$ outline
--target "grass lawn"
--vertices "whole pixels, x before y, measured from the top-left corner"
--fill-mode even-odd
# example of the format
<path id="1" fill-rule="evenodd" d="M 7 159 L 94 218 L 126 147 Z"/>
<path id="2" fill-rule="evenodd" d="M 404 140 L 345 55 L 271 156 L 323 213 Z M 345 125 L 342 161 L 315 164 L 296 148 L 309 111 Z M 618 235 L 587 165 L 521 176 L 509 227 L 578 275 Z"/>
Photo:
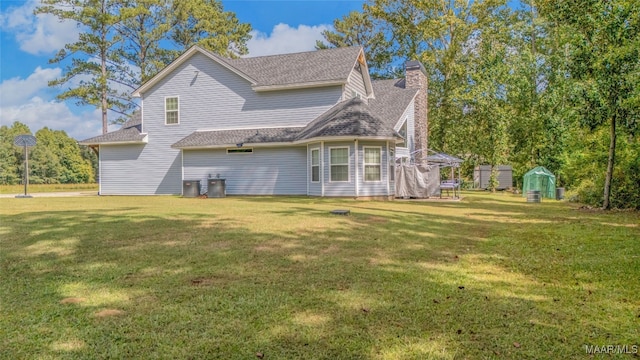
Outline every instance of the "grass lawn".
<path id="1" fill-rule="evenodd" d="M 98 191 L 98 184 L 28 184 L 28 193 L 55 192 L 68 192 L 91 191 Z M 0 185 L 0 194 L 24 194 L 24 185 Z"/>
<path id="2" fill-rule="evenodd" d="M 175 197 L 104 197 L 0 199 L 0 359 L 142 358 L 191 359 L 459 359 L 588 359 L 585 345 L 620 345 L 630 353 L 640 345 L 640 214 L 636 212 L 604 212 L 579 209 L 577 205 L 547 200 L 540 204 L 527 204 L 523 198 L 506 194 L 468 193 L 462 202 L 364 202 L 338 199 L 243 197 L 216 199 L 186 199 Z M 351 209 L 351 216 L 329 215 L 332 209 Z M 631 353 L 612 357 L 635 358 Z"/>

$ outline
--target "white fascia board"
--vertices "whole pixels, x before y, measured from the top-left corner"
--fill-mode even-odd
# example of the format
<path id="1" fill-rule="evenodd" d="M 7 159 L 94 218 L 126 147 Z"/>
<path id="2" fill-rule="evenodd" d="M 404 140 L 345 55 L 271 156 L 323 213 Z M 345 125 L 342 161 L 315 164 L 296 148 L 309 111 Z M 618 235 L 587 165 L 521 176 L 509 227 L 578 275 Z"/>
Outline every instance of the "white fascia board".
<path id="1" fill-rule="evenodd" d="M 290 142 L 277 142 L 272 143 L 243 143 L 243 146 L 239 148 L 237 146 L 237 144 L 224 144 L 212 145 L 192 146 L 188 146 L 176 147 L 172 146 L 172 148 L 184 150 L 212 149 L 242 148 L 247 148 L 251 147 L 256 148 L 263 147 L 274 147 L 291 146 L 296 144 Z"/>
<path id="2" fill-rule="evenodd" d="M 348 82 L 342 78 L 338 80 L 331 80 L 312 82 L 301 83 L 293 84 L 271 85 L 256 85 L 252 86 L 252 89 L 257 92 L 262 92 L 282 90 L 289 90 L 309 88 L 319 87 L 338 86 L 344 85 Z"/>
<path id="3" fill-rule="evenodd" d="M 361 70 L 363 77 L 365 85 L 365 89 L 367 90 L 367 99 L 375 99 L 375 95 L 373 91 L 373 88 L 370 76 L 365 54 L 364 55 L 364 50 L 361 46 L 358 56 L 353 64 L 352 69 L 358 64 L 361 56 L 364 60 L 361 64 Z"/>
<path id="4" fill-rule="evenodd" d="M 256 84 L 256 81 L 244 73 L 224 61 L 218 56 L 207 51 L 196 45 L 194 45 L 173 61 L 157 74 L 142 85 L 131 94 L 135 97 L 140 97 L 142 93 L 148 90 L 173 71 L 196 53 L 200 53 L 208 57 L 212 60 L 238 75 L 252 84 Z"/>
<path id="5" fill-rule="evenodd" d="M 374 137 L 368 136 L 335 136 L 331 137 L 316 137 L 292 142 L 295 144 L 300 144 L 313 143 L 321 141 L 325 142 L 340 141 L 356 141 L 354 140 L 366 141 L 370 140 L 375 141 L 395 141 L 400 142 L 404 139 L 399 140 L 394 137 L 378 136 Z"/>
<path id="6" fill-rule="evenodd" d="M 412 102 L 415 102 L 416 97 L 418 93 L 417 89 L 416 92 L 411 100 L 403 112 L 403 113 L 400 118 L 396 121 L 396 123 L 393 128 L 395 130 L 393 131 L 398 131 L 401 127 L 405 118 L 403 115 L 407 112 L 407 110 L 410 106 Z M 415 119 L 415 115 L 414 113 L 414 117 Z"/>
<path id="7" fill-rule="evenodd" d="M 98 142 L 93 143 L 83 142 L 79 142 L 78 144 L 87 146 L 91 146 L 100 145 L 98 146 L 107 145 L 118 145 L 139 144 L 144 144 L 148 143 L 148 136 L 149 135 L 145 134 L 144 138 L 140 140 L 120 141 Z"/>

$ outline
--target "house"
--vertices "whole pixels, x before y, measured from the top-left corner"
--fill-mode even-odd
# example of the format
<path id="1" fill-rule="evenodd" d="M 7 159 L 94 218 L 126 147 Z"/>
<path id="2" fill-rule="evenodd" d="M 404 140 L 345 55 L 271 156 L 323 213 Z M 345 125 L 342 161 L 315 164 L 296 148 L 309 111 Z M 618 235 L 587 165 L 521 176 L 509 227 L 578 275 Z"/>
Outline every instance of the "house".
<path id="1" fill-rule="evenodd" d="M 416 60 L 406 63 L 406 79 L 374 81 L 370 78 L 364 52 L 361 47 L 338 48 L 291 54 L 233 59 L 223 58 L 194 45 L 133 93 L 141 98 L 141 109 L 118 130 L 79 142 L 99 150 L 100 195 L 136 195 L 181 194 L 183 180 L 200 180 L 206 186 L 206 178 L 218 177 L 226 179 L 226 193 L 232 195 L 296 195 L 362 197 L 392 197 L 394 193 L 394 164 L 397 157 L 407 157 L 426 148 L 427 118 L 426 77 L 424 67 Z"/>

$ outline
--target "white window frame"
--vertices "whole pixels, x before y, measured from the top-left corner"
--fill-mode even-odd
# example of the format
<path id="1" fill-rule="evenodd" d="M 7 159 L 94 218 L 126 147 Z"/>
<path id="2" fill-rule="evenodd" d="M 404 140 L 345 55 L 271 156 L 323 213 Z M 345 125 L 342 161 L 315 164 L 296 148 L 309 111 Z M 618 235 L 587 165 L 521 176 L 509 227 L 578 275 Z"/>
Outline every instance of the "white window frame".
<path id="1" fill-rule="evenodd" d="M 350 147 L 348 146 L 339 146 L 335 147 L 328 147 L 329 153 L 328 152 L 329 158 L 329 182 L 346 183 L 350 182 L 351 181 L 350 176 L 351 172 L 350 165 Z M 347 149 L 347 163 L 345 164 L 333 164 L 332 162 L 332 158 L 331 153 L 333 149 Z M 332 171 L 332 167 L 335 166 L 343 166 L 346 165 L 347 167 L 347 180 L 333 180 Z"/>
<path id="2" fill-rule="evenodd" d="M 321 175 L 320 170 L 320 149 L 318 148 L 312 148 L 310 154 L 310 169 L 311 173 L 310 174 L 311 182 L 314 183 L 319 183 Z M 313 180 L 313 171 L 314 167 L 317 167 L 318 171 L 318 178 L 317 180 Z M 313 153 L 317 151 L 317 164 L 313 164 Z"/>
<path id="3" fill-rule="evenodd" d="M 171 126 L 174 125 L 179 125 L 180 123 L 180 101 L 179 96 L 166 96 L 164 99 L 164 107 L 165 121 L 165 125 Z M 177 109 L 175 110 L 168 110 L 167 107 L 167 100 L 170 99 L 174 99 L 174 97 L 177 101 Z M 177 114 L 177 122 L 173 123 L 168 123 L 167 120 L 167 115 L 169 111 L 174 112 Z"/>
<path id="4" fill-rule="evenodd" d="M 396 151 L 395 146 L 389 146 L 388 151 L 388 160 L 389 166 L 388 170 L 389 172 L 388 177 L 390 182 L 395 182 L 395 153 Z"/>
<path id="5" fill-rule="evenodd" d="M 382 147 L 378 146 L 363 146 L 363 181 L 368 183 L 381 182 L 382 180 Z M 379 170 L 379 179 L 375 180 L 367 180 L 366 177 L 366 167 L 368 166 L 378 166 Z M 379 162 L 377 163 L 367 163 L 366 160 L 366 150 L 368 149 L 377 149 L 379 153 Z"/>

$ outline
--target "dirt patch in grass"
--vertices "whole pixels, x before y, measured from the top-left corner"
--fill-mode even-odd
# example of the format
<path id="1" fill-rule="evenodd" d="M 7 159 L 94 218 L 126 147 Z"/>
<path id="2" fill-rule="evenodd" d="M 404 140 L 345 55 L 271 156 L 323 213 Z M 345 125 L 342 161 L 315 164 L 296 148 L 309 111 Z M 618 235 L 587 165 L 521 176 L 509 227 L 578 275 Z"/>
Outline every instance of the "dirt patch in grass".
<path id="1" fill-rule="evenodd" d="M 103 318 L 118 316 L 121 316 L 125 314 L 125 312 L 121 310 L 115 309 L 105 309 L 93 314 L 96 316 L 94 317 Z"/>
<path id="2" fill-rule="evenodd" d="M 77 297 L 67 297 L 69 298 L 65 298 L 60 301 L 60 304 L 77 304 L 86 301 L 86 299 L 85 298 Z"/>

